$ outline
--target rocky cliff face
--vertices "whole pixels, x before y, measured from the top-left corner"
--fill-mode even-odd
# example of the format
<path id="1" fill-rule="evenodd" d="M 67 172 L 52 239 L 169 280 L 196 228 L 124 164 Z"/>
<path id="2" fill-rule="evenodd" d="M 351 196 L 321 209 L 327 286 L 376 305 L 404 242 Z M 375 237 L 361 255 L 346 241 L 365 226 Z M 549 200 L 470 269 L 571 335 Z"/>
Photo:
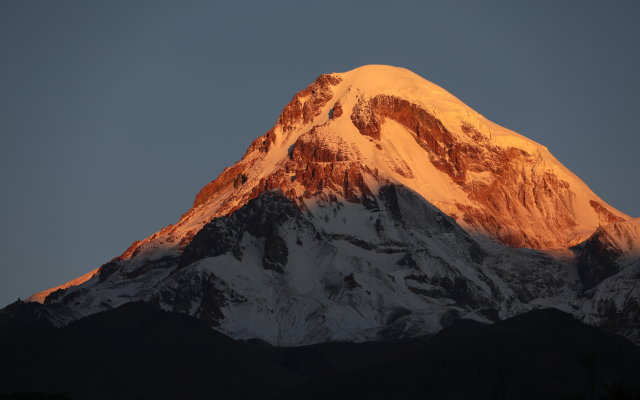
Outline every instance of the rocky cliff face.
<path id="1" fill-rule="evenodd" d="M 274 127 L 253 142 L 241 160 L 203 188 L 180 221 L 131 246 L 122 255 L 74 282 L 33 296 L 32 300 L 61 305 L 81 316 L 136 300 L 194 315 L 236 338 L 259 337 L 272 343 L 293 345 L 333 340 L 363 340 L 389 336 L 398 337 L 432 333 L 459 317 L 490 321 L 544 305 L 553 305 L 583 316 L 588 312 L 579 296 L 622 271 L 619 266 L 603 267 L 600 259 L 616 258 L 630 249 L 598 250 L 598 226 L 622 224 L 629 217 L 609 206 L 561 164 L 544 147 L 485 119 L 447 92 L 404 69 L 382 66 L 366 66 L 346 73 L 322 75 L 286 105 Z M 549 255 L 548 249 L 565 249 L 588 240 L 576 262 Z M 607 323 L 607 316 L 601 313 L 590 317 L 595 324 Z"/>

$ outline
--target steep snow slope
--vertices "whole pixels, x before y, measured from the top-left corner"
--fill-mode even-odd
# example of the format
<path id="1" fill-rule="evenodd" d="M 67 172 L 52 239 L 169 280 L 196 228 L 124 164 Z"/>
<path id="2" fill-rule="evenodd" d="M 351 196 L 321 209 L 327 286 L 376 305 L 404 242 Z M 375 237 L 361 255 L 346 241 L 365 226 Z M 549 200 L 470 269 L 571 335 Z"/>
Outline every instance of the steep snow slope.
<path id="1" fill-rule="evenodd" d="M 567 268 L 544 254 L 527 250 L 496 248 L 485 250 L 449 217 L 406 188 L 392 185 L 384 187 L 366 204 L 319 200 L 310 206 L 298 206 L 278 190 L 265 192 L 231 215 L 214 219 L 195 235 L 180 256 L 148 261 L 115 260 L 102 267 L 100 273 L 82 285 L 51 294 L 45 301 L 50 305 L 62 305 L 85 315 L 133 301 L 143 300 L 160 308 L 194 315 L 235 338 L 259 338 L 277 345 L 296 345 L 338 340 L 370 340 L 378 338 L 413 336 L 435 333 L 455 319 L 462 317 L 486 321 L 513 315 L 531 307 L 527 305 L 534 297 L 569 298 L 571 292 Z M 525 273 L 510 270 L 513 263 L 526 266 Z"/>
<path id="2" fill-rule="evenodd" d="M 253 142 L 242 159 L 202 189 L 180 221 L 137 243 L 98 270 L 61 287 L 34 295 L 30 300 L 66 305 L 76 313 L 85 315 L 133 300 L 144 300 L 165 308 L 196 315 L 235 337 L 259 337 L 277 344 L 298 344 L 339 339 L 368 339 L 387 335 L 398 336 L 435 332 L 454 318 L 465 315 L 478 319 L 505 317 L 539 305 L 553 305 L 567 310 L 581 283 L 574 267 L 535 249 L 567 248 L 585 241 L 599 226 L 630 219 L 598 198 L 582 181 L 559 163 L 545 147 L 487 120 L 445 90 L 402 68 L 373 65 L 342 73 L 322 75 L 284 108 L 274 127 Z"/>

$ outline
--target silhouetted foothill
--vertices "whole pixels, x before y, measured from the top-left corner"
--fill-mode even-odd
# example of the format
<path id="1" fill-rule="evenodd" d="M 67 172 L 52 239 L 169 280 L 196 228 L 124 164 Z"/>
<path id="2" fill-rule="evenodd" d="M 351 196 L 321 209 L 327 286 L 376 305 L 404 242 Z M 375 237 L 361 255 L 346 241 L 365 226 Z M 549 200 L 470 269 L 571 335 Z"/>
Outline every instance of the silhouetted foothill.
<path id="1" fill-rule="evenodd" d="M 344 398 L 399 399 L 542 399 L 637 398 L 640 393 L 640 349 L 621 338 L 582 324 L 568 315 L 552 308 L 532 312 L 490 325 L 480 324 L 474 321 L 459 320 L 445 328 L 428 342 L 410 350 L 393 354 L 362 367 L 313 379 L 276 398 L 283 399 L 305 398 L 312 399 Z"/>
<path id="2" fill-rule="evenodd" d="M 393 340 L 381 335 L 376 342 L 333 342 L 297 347 L 275 347 L 259 340 L 236 341 L 212 329 L 206 324 L 185 315 L 161 311 L 144 303 L 130 303 L 113 310 L 86 317 L 61 328 L 39 325 L 36 320 L 26 321 L 17 314 L 3 317 L 5 327 L 14 324 L 21 326 L 21 335 L 0 335 L 0 399 L 166 399 L 199 398 L 234 399 L 320 399 L 335 398 L 412 399 L 556 399 L 579 398 L 626 399 L 637 398 L 640 388 L 640 349 L 622 338 L 578 322 L 569 315 L 553 309 L 538 310 L 490 325 L 452 315 L 445 328 L 435 336 Z M 410 315 L 411 310 L 398 308 L 386 317 L 390 325 Z"/>
<path id="3" fill-rule="evenodd" d="M 55 394 L 50 394 L 38 392 L 34 392 L 30 393 L 15 393 L 7 395 L 0 395 L 0 400 L 75 400 L 69 397 Z"/>

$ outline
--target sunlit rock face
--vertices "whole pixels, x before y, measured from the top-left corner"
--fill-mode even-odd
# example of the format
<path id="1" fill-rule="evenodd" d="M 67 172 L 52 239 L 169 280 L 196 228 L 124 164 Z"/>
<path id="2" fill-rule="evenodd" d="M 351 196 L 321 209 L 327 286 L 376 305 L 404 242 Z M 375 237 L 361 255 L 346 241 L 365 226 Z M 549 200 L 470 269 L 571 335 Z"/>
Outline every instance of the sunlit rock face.
<path id="1" fill-rule="evenodd" d="M 276 344 L 294 345 L 334 340 L 362 340 L 430 334 L 460 317 L 486 321 L 508 317 L 528 309 L 551 305 L 585 317 L 584 293 L 623 272 L 624 266 L 605 267 L 589 263 L 596 258 L 599 227 L 624 223 L 631 218 L 605 203 L 539 144 L 487 120 L 445 90 L 405 69 L 371 64 L 348 72 L 321 75 L 286 106 L 274 126 L 252 143 L 241 160 L 225 170 L 198 193 L 191 209 L 176 223 L 138 242 L 101 268 L 63 286 L 34 295 L 30 300 L 65 306 L 77 315 L 86 315 L 134 300 L 143 300 L 158 307 L 194 315 L 236 338 L 258 337 Z M 606 324 L 608 314 L 588 310 L 592 324 Z M 568 248 L 574 246 L 586 249 L 574 261 Z M 628 323 L 615 325 L 619 331 L 634 331 Z"/>

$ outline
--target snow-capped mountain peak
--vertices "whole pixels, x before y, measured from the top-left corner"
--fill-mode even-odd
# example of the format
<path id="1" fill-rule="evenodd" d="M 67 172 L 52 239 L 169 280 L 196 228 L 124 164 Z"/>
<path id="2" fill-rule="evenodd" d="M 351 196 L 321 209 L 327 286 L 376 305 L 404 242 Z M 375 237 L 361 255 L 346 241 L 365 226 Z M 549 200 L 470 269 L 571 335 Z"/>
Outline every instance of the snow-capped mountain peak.
<path id="1" fill-rule="evenodd" d="M 354 201 L 388 183 L 397 183 L 412 189 L 471 231 L 494 238 L 510 246 L 540 248 L 568 247 L 586 239 L 599 225 L 630 218 L 605 203 L 578 178 L 555 159 L 544 146 L 491 122 L 440 87 L 403 68 L 379 65 L 368 65 L 348 72 L 322 75 L 306 89 L 298 93 L 284 109 L 274 127 L 253 142 L 241 161 L 226 170 L 199 193 L 191 210 L 175 225 L 133 246 L 124 256 L 128 257 L 142 246 L 150 243 L 171 249 L 183 244 L 211 219 L 232 212 L 266 190 L 278 188 L 295 201 L 318 194 L 333 194 L 348 201 Z"/>
<path id="2" fill-rule="evenodd" d="M 143 300 L 163 308 L 195 315 L 234 337 L 259 337 L 275 344 L 295 344 L 433 333 L 458 316 L 485 320 L 504 317 L 545 303 L 567 308 L 579 276 L 559 260 L 537 250 L 567 249 L 588 239 L 598 227 L 631 219 L 603 201 L 538 143 L 489 121 L 442 88 L 405 69 L 380 65 L 369 65 L 343 73 L 323 74 L 286 104 L 274 126 L 252 143 L 241 160 L 227 169 L 198 193 L 192 206 L 178 222 L 134 244 L 120 256 L 76 281 L 33 296 L 32 300 L 65 305 L 81 316 L 134 300 Z"/>

